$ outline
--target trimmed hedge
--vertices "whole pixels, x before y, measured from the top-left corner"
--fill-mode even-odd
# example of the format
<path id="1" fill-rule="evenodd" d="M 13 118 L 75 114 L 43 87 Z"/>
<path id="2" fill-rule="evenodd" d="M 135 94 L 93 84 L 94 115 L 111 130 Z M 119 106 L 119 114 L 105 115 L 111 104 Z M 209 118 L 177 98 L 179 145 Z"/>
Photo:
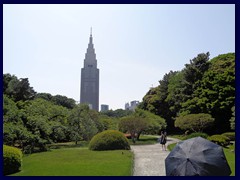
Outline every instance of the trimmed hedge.
<path id="1" fill-rule="evenodd" d="M 225 137 L 227 136 L 219 135 L 213 135 L 209 137 L 208 136 L 208 140 L 209 140 L 217 144 L 225 147 L 225 146 L 229 145 L 229 140 L 230 142 L 229 138 Z"/>
<path id="2" fill-rule="evenodd" d="M 22 154 L 21 150 L 17 149 L 17 148 L 5 145 L 3 145 L 3 151 L 4 165 L 3 170 L 4 175 L 6 175 L 18 172 L 20 169 L 22 161 Z"/>
<path id="3" fill-rule="evenodd" d="M 199 136 L 206 139 L 208 138 L 208 134 L 204 133 L 198 133 L 200 132 L 196 133 L 192 133 L 188 135 L 184 138 L 184 140 L 196 137 L 200 137 Z"/>
<path id="4" fill-rule="evenodd" d="M 227 139 L 228 137 L 230 141 L 235 141 L 235 132 L 225 132 L 227 133 L 223 133 L 222 135 L 227 137 Z"/>
<path id="5" fill-rule="evenodd" d="M 89 144 L 89 149 L 92 150 L 102 151 L 103 150 L 115 150 L 120 149 L 129 150 L 130 148 L 130 147 L 129 143 L 127 139 L 124 135 L 124 134 L 118 131 L 114 130 L 107 130 L 100 133 L 99 133 L 92 138 Z"/>

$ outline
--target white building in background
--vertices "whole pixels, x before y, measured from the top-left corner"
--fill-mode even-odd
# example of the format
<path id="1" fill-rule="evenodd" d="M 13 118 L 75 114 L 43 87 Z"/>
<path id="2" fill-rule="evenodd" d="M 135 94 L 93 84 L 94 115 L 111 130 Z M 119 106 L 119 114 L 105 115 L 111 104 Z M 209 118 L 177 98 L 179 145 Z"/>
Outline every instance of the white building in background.
<path id="1" fill-rule="evenodd" d="M 133 100 L 135 101 L 131 101 L 130 103 L 125 103 L 125 110 L 130 110 L 134 111 L 139 103 L 139 101 Z"/>

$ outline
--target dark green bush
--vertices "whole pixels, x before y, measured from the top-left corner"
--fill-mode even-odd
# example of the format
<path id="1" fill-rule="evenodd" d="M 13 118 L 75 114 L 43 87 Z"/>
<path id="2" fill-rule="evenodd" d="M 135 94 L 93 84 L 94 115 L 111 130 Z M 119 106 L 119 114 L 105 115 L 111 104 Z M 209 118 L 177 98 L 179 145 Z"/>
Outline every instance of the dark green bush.
<path id="1" fill-rule="evenodd" d="M 222 135 L 228 137 L 230 141 L 235 141 L 235 132 L 225 132 L 227 133 L 223 133 Z"/>
<path id="2" fill-rule="evenodd" d="M 99 133 L 92 138 L 89 144 L 89 149 L 92 150 L 99 150 L 97 151 L 106 150 L 111 150 L 124 149 L 129 150 L 130 148 L 130 147 L 129 143 L 127 139 L 124 135 L 124 134 L 118 131 L 114 130 L 107 130 L 100 133 Z"/>
<path id="3" fill-rule="evenodd" d="M 3 145 L 3 151 L 4 165 L 3 170 L 4 175 L 6 175 L 18 172 L 20 170 L 22 159 L 22 154 L 21 150 L 17 149 L 17 148 L 5 145 Z"/>
<path id="4" fill-rule="evenodd" d="M 204 133 L 192 133 L 188 135 L 184 138 L 184 140 L 196 137 L 200 137 L 199 136 L 206 139 L 208 138 L 208 134 Z"/>
<path id="5" fill-rule="evenodd" d="M 229 145 L 229 140 L 230 142 L 229 138 L 225 137 L 227 136 L 219 135 L 213 135 L 209 137 L 208 136 L 208 140 L 209 140 L 217 144 L 225 147 L 225 146 Z"/>

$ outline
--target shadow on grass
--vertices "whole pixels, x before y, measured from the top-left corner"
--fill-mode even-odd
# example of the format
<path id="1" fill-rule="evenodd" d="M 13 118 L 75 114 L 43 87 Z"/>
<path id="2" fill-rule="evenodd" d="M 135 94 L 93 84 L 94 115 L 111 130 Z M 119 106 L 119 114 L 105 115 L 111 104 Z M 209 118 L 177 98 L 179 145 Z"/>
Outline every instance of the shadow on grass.
<path id="1" fill-rule="evenodd" d="M 141 145 L 154 144 L 158 143 L 158 138 L 157 137 L 145 136 L 140 136 L 139 140 L 136 140 L 136 141 L 134 144 L 130 138 L 129 141 L 130 145 Z"/>
<path id="2" fill-rule="evenodd" d="M 81 141 L 76 144 L 75 142 L 57 143 L 48 145 L 48 148 L 51 149 L 56 149 L 67 148 L 71 148 L 84 147 L 88 147 L 89 142 L 85 141 Z"/>

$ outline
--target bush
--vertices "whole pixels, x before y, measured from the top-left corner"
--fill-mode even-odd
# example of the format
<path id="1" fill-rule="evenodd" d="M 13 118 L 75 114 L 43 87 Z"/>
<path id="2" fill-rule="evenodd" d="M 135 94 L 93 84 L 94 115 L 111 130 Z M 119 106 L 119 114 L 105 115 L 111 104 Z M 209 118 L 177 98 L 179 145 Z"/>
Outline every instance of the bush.
<path id="1" fill-rule="evenodd" d="M 219 145 L 224 146 L 224 147 L 228 145 L 230 140 L 226 136 L 220 135 L 213 135 L 211 136 L 207 139 Z"/>
<path id="2" fill-rule="evenodd" d="M 188 135 L 184 138 L 184 140 L 196 137 L 200 137 L 199 136 L 206 139 L 208 138 L 208 134 L 204 133 L 192 133 Z"/>
<path id="3" fill-rule="evenodd" d="M 196 132 L 201 132 L 205 129 L 207 129 L 212 126 L 213 126 L 214 120 L 210 114 L 207 114 L 201 113 L 199 114 L 190 114 L 183 116 L 181 116 L 177 117 L 174 123 L 175 127 L 179 127 L 181 129 L 187 131 L 185 130 L 190 130 Z"/>
<path id="4" fill-rule="evenodd" d="M 4 165 L 3 169 L 4 173 L 4 175 L 6 175 L 18 172 L 20 170 L 22 159 L 22 154 L 21 150 L 17 149 L 17 148 L 5 145 L 3 145 L 3 151 Z"/>
<path id="5" fill-rule="evenodd" d="M 97 151 L 106 150 L 113 150 L 122 149 L 129 150 L 130 148 L 130 147 L 129 143 L 127 139 L 124 135 L 124 134 L 118 131 L 114 130 L 107 130 L 100 133 L 99 133 L 92 138 L 89 144 L 89 149 L 92 150 L 99 150 Z"/>
<path id="6" fill-rule="evenodd" d="M 227 133 L 223 133 L 222 135 L 227 137 L 227 139 L 228 137 L 230 141 L 235 141 L 235 132 L 225 132 Z"/>

